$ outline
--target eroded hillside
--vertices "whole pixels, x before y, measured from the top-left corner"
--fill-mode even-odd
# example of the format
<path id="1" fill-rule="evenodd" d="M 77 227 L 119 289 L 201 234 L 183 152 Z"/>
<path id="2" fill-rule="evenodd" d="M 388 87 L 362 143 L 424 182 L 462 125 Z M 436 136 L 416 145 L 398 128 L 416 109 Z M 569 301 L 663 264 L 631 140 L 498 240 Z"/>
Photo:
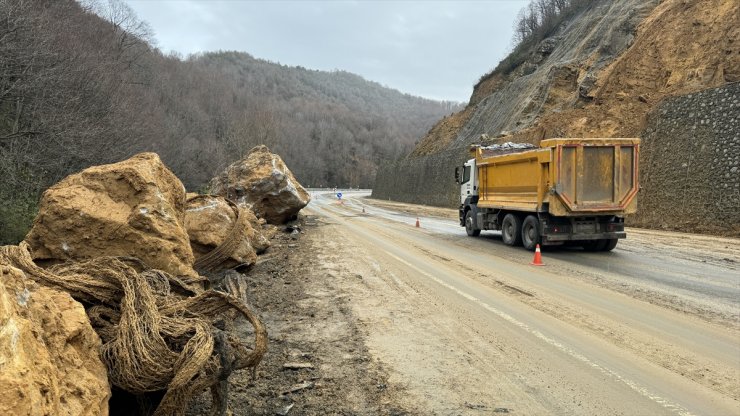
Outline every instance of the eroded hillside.
<path id="1" fill-rule="evenodd" d="M 443 120 L 429 132 L 411 155 L 430 154 L 453 145 L 466 145 L 478 139 L 482 133 L 491 136 L 510 135 L 509 140 L 535 142 L 544 137 L 567 136 L 638 137 L 645 126 L 647 116 L 663 97 L 681 95 L 740 81 L 740 3 L 733 0 L 688 1 L 682 0 L 652 1 L 624 0 L 615 2 L 597 1 L 564 25 L 557 35 L 542 41 L 525 62 L 508 75 L 495 74 L 477 84 L 467 109 Z"/>
<path id="2" fill-rule="evenodd" d="M 738 223 L 738 214 L 726 207 L 740 204 L 740 177 L 737 157 L 740 129 L 737 116 L 740 111 L 740 3 L 735 0 L 688 1 L 684 0 L 595 0 L 563 22 L 553 35 L 544 39 L 528 50 L 521 64 L 484 75 L 476 86 L 467 109 L 442 120 L 433 127 L 408 157 L 379 172 L 373 195 L 379 198 L 445 206 L 456 206 L 460 195 L 450 172 L 467 157 L 467 147 L 472 143 L 510 141 L 536 143 L 549 137 L 642 137 L 641 194 L 642 208 L 631 224 L 655 228 L 681 229 L 735 235 L 740 231 L 728 225 Z"/>

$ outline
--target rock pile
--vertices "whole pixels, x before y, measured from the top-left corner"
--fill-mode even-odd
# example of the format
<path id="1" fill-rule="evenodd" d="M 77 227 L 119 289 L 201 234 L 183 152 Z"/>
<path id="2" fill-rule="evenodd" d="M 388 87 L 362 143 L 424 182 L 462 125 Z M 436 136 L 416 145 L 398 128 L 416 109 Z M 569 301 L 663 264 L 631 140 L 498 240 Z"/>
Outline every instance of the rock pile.
<path id="1" fill-rule="evenodd" d="M 258 216 L 265 219 L 269 224 L 282 224 L 294 217 L 310 200 L 310 195 L 298 182 L 279 156 L 270 152 L 266 146 L 256 146 L 249 152 L 245 158 L 232 164 L 211 181 L 211 193 L 234 200 L 240 205 L 250 209 Z"/>
<path id="2" fill-rule="evenodd" d="M 501 155 L 506 154 L 522 152 L 526 150 L 536 149 L 536 146 L 528 143 L 523 143 L 505 142 L 505 143 L 489 145 L 480 147 L 483 152 L 485 156 Z"/>
<path id="3" fill-rule="evenodd" d="M 194 278 L 198 276 L 192 267 L 194 260 L 184 222 L 185 190 L 180 180 L 165 166 L 155 153 L 142 153 L 122 162 L 88 168 L 80 173 L 69 176 L 47 190 L 42 197 L 38 215 L 26 240 L 31 247 L 34 260 L 49 264 L 72 260 L 84 260 L 104 256 L 130 256 L 137 257 L 151 267 L 176 275 Z"/>
<path id="4" fill-rule="evenodd" d="M 81 304 L 75 301 L 68 293 L 36 284 L 21 270 L 0 260 L 0 415 L 108 415 L 108 400 L 111 394 L 106 368 L 100 357 L 101 340 L 92 327 Z"/>
<path id="5" fill-rule="evenodd" d="M 294 216 L 310 198 L 277 155 L 270 154 L 265 147 L 259 147 L 225 172 L 222 190 L 238 197 L 240 205 L 219 196 L 187 196 L 181 182 L 154 153 L 142 153 L 119 163 L 93 167 L 66 178 L 45 192 L 33 227 L 21 245 L 0 247 L 0 414 L 56 414 L 107 415 L 111 384 L 141 399 L 154 392 L 159 399 L 151 403 L 155 415 L 184 414 L 188 401 L 206 388 L 212 389 L 214 415 L 227 413 L 226 381 L 233 370 L 257 366 L 266 350 L 268 333 L 257 316 L 247 307 L 245 285 L 238 273 L 220 281 L 220 290 L 206 290 L 208 280 L 196 271 L 211 272 L 255 263 L 258 254 L 270 248 L 269 238 L 276 230 L 265 221 L 282 222 Z M 236 335 L 234 320 L 241 315 L 253 328 L 248 334 Z"/>
<path id="6" fill-rule="evenodd" d="M 99 351 L 88 356 L 105 363 L 110 384 L 137 396 L 142 405 L 148 402 L 148 394 L 158 392 L 157 399 L 145 405 L 154 409 L 154 416 L 183 415 L 191 397 L 210 387 L 214 395 L 214 415 L 226 411 L 226 401 L 217 399 L 224 391 L 219 390 L 222 381 L 228 379 L 232 371 L 257 365 L 266 351 L 268 334 L 261 322 L 245 304 L 240 282 L 229 282 L 234 288 L 233 294 L 221 291 L 203 290 L 163 271 L 148 268 L 138 259 L 130 257 L 100 257 L 82 262 L 70 262 L 43 269 L 34 264 L 26 244 L 0 247 L 0 265 L 7 265 L 23 271 L 24 277 L 47 287 L 60 288 L 87 306 L 85 324 L 93 327 L 102 341 Z M 233 320 L 240 315 L 253 326 L 254 348 L 244 345 L 247 341 L 216 321 Z M 55 370 L 69 378 L 68 368 L 78 364 L 71 355 L 71 364 L 63 360 Z M 51 335 L 58 331 L 55 326 L 41 328 Z M 42 312 L 37 318 L 43 323 L 51 318 Z M 140 410 L 135 407 L 127 410 L 133 414 Z M 67 357 L 68 348 L 58 351 Z M 9 357 L 14 359 L 18 354 L 11 351 Z M 73 395 L 80 397 L 80 391 L 72 391 Z M 54 320 L 51 325 L 65 325 Z M 48 393 L 42 388 L 41 395 Z"/>
<path id="7" fill-rule="evenodd" d="M 238 206 L 223 197 L 208 195 L 193 195 L 188 198 L 185 219 L 185 224 L 196 261 L 195 268 L 199 270 L 210 271 L 216 268 L 235 268 L 239 266 L 252 265 L 257 261 L 257 254 L 264 252 L 269 246 L 269 240 L 260 232 L 262 224 L 250 210 Z"/>

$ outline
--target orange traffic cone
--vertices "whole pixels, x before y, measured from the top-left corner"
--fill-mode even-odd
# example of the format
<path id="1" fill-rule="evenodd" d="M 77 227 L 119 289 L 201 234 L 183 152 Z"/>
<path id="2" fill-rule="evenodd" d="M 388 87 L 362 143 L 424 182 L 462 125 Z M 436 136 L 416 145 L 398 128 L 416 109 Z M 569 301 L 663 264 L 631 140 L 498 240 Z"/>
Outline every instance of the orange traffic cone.
<path id="1" fill-rule="evenodd" d="M 538 245 L 537 243 L 534 258 L 531 264 L 533 265 L 540 266 L 545 266 L 542 262 L 541 252 L 539 243 Z"/>
<path id="2" fill-rule="evenodd" d="M 416 219 L 416 223 L 415 224 L 416 228 L 420 228 L 420 224 L 418 216 Z"/>

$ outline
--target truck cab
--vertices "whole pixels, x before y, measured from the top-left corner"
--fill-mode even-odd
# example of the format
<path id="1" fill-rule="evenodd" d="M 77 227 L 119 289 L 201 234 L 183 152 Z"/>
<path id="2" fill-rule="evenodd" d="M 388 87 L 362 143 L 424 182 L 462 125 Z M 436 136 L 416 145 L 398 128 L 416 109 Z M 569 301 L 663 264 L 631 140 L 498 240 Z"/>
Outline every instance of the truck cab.
<path id="1" fill-rule="evenodd" d="M 477 174 L 476 169 L 475 159 L 467 160 L 462 167 L 456 167 L 456 181 L 460 186 L 460 203 L 465 205 L 466 199 L 471 198 L 478 195 L 477 181 L 476 178 Z"/>
<path id="2" fill-rule="evenodd" d="M 456 167 L 455 172 L 456 181 L 460 187 L 460 195 L 459 218 L 461 226 L 465 226 L 468 235 L 475 236 L 479 235 L 481 230 L 475 226 L 475 214 L 477 213 L 478 193 L 478 175 L 476 163 L 476 159 L 470 159 L 464 163 L 462 167 Z"/>

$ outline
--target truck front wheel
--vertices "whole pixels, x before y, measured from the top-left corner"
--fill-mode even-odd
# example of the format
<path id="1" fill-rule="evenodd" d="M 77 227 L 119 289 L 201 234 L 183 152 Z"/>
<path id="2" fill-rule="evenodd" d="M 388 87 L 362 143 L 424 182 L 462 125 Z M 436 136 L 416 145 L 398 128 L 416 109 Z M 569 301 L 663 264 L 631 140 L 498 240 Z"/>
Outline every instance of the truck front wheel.
<path id="1" fill-rule="evenodd" d="M 540 243 L 539 222 L 538 218 L 532 215 L 528 215 L 525 219 L 522 224 L 521 237 L 524 248 L 531 251 L 535 250 L 536 245 Z"/>
<path id="2" fill-rule="evenodd" d="M 502 224 L 502 238 L 503 242 L 507 245 L 514 246 L 521 245 L 522 242 L 521 237 L 521 228 L 522 222 L 520 218 L 513 214 L 507 214 L 504 218 Z"/>
<path id="3" fill-rule="evenodd" d="M 480 229 L 475 228 L 473 220 L 473 216 L 472 211 L 470 211 L 470 210 L 466 212 L 465 217 L 465 227 L 467 235 L 475 237 L 475 236 L 479 236 L 481 231 Z"/>

